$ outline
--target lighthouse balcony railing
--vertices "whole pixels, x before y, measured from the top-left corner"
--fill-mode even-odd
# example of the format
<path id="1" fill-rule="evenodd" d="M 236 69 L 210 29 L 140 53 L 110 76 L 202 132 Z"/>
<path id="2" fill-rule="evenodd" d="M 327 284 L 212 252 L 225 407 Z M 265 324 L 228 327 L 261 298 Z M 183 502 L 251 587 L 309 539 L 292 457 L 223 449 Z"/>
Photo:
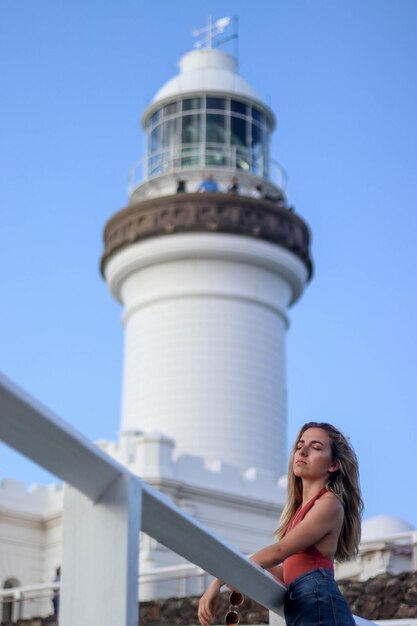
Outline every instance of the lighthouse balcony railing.
<path id="1" fill-rule="evenodd" d="M 6 378 L 0 375 L 0 439 L 65 482 L 62 570 L 59 625 L 64 626 L 138 626 L 138 570 L 139 534 L 141 530 L 185 559 L 231 585 L 270 610 L 270 624 L 284 624 L 282 616 L 285 588 L 269 574 L 254 564 L 237 550 L 109 456 L 88 439 L 36 401 Z M 357 626 L 373 623 L 361 618 L 354 618 Z"/>
<path id="2" fill-rule="evenodd" d="M 227 171 L 228 176 L 232 172 L 238 174 L 248 174 L 263 179 L 267 179 L 284 192 L 287 187 L 287 175 L 283 167 L 273 159 L 266 158 L 263 152 L 236 145 L 227 145 L 223 143 L 190 143 L 179 147 L 163 149 L 151 152 L 133 166 L 129 174 L 128 189 L 130 194 L 143 183 L 154 178 L 168 174 L 186 176 L 187 172 L 198 170 L 203 172 L 208 169 L 214 171 Z"/>

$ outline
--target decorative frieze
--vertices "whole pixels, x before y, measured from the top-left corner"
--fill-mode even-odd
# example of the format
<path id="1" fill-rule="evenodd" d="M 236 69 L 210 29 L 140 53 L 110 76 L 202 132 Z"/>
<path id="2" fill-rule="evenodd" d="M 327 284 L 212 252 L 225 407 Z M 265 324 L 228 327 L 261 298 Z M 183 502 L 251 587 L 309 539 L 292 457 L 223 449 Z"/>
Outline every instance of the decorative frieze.
<path id="1" fill-rule="evenodd" d="M 114 215 L 106 225 L 104 233 L 105 249 L 101 264 L 102 272 L 109 257 L 122 248 L 133 243 L 153 237 L 181 233 L 209 232 L 235 234 L 264 240 L 283 247 L 296 255 L 306 265 L 310 278 L 312 274 L 312 261 L 310 255 L 310 234 L 307 225 L 299 216 L 271 201 L 241 196 L 235 196 L 219 193 L 179 194 L 146 200 L 128 206 Z"/>

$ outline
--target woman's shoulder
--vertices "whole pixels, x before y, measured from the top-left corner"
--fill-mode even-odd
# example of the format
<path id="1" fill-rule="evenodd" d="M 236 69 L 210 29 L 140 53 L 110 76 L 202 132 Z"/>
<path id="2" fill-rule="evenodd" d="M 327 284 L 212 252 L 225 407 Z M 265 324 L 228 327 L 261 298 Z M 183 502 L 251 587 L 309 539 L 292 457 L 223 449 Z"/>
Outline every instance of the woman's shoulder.
<path id="1" fill-rule="evenodd" d="M 326 509 L 330 513 L 339 515 L 344 513 L 344 507 L 342 502 L 339 497 L 330 490 L 326 490 L 315 502 L 316 507 Z"/>

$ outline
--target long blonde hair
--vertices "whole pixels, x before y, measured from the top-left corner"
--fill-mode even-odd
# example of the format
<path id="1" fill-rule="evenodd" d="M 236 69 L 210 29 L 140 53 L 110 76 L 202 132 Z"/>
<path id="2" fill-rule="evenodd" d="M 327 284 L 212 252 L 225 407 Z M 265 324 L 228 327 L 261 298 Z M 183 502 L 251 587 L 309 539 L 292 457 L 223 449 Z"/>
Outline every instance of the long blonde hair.
<path id="1" fill-rule="evenodd" d="M 281 515 L 279 527 L 275 534 L 279 540 L 284 536 L 290 523 L 302 501 L 302 479 L 294 475 L 293 466 L 294 456 L 298 442 L 306 430 L 310 428 L 319 428 L 325 431 L 330 436 L 331 445 L 332 461 L 339 463 L 339 469 L 329 474 L 327 488 L 335 494 L 344 506 L 344 519 L 337 546 L 335 557 L 338 561 L 348 560 L 357 554 L 361 535 L 361 517 L 363 509 L 363 503 L 360 490 L 358 461 L 355 452 L 346 437 L 332 425 L 327 423 L 309 422 L 302 427 L 298 435 L 290 456 L 288 471 L 288 501 Z"/>

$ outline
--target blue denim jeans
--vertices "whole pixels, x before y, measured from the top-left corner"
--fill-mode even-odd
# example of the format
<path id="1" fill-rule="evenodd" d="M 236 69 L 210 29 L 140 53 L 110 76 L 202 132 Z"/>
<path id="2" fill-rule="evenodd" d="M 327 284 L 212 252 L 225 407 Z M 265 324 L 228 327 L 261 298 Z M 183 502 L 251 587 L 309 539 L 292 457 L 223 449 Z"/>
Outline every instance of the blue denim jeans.
<path id="1" fill-rule="evenodd" d="M 284 608 L 285 618 L 287 626 L 356 626 L 347 603 L 339 589 L 330 570 L 319 568 L 301 575 L 289 585 L 285 599 Z"/>

